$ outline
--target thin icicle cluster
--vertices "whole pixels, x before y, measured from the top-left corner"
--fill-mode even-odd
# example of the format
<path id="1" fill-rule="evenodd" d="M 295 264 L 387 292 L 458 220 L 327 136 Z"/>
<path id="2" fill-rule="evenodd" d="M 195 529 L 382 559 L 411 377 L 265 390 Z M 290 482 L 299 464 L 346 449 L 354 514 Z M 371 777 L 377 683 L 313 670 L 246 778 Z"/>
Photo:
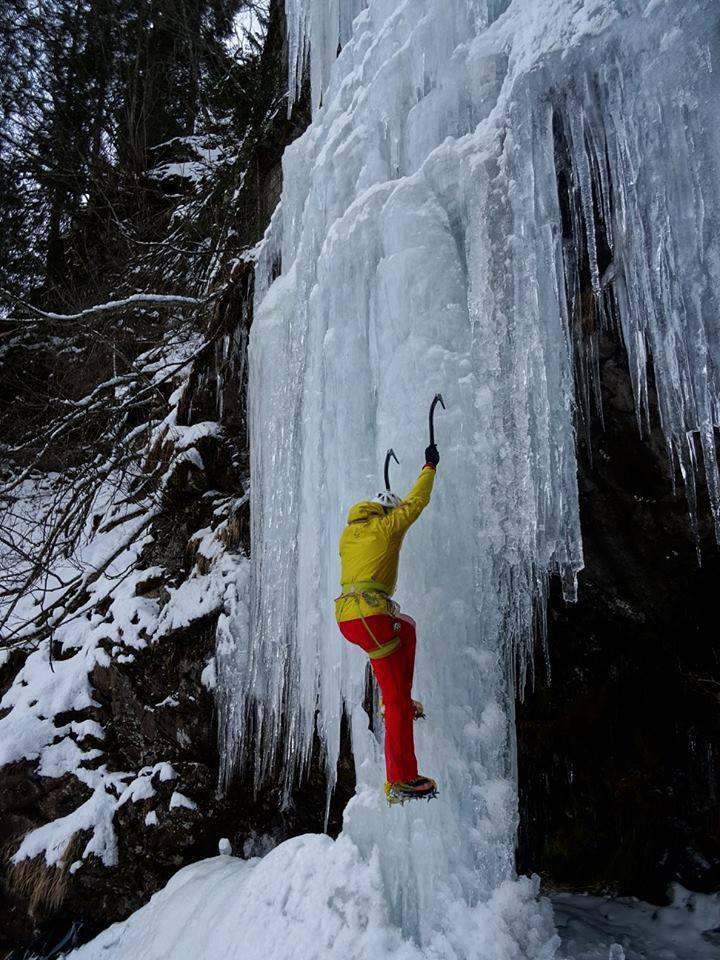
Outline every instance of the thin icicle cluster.
<path id="1" fill-rule="evenodd" d="M 309 53 L 311 51 L 310 64 L 313 110 L 320 105 L 322 94 L 328 84 L 332 67 L 338 52 L 351 36 L 353 19 L 367 6 L 366 0 L 325 0 L 321 3 L 308 3 L 303 0 L 286 0 L 285 7 L 288 30 L 289 93 L 289 110 L 299 94 Z"/>
<path id="2" fill-rule="evenodd" d="M 245 683 L 230 742 L 241 756 L 254 751 L 259 778 L 279 764 L 289 777 L 307 761 L 316 729 L 325 743 L 331 784 L 338 752 L 341 704 L 349 707 L 360 792 L 346 812 L 346 831 L 368 858 L 377 844 L 391 915 L 404 932 L 448 957 L 473 956 L 470 942 L 452 935 L 449 918 L 485 899 L 512 873 L 516 804 L 513 770 L 512 678 L 515 656 L 522 676 L 548 577 L 558 573 L 570 598 L 582 563 L 575 455 L 576 382 L 586 394 L 595 388 L 594 330 L 578 327 L 579 300 L 589 296 L 600 322 L 618 322 L 627 348 L 640 418 L 647 412 L 647 358 L 651 358 L 665 433 L 692 487 L 695 436 L 700 435 L 714 510 L 720 507 L 713 430 L 718 423 L 717 217 L 716 85 L 707 38 L 716 7 L 707 0 L 676 5 L 660 0 L 372 0 L 349 27 L 356 3 L 288 2 L 293 69 L 309 43 L 315 115 L 309 130 L 285 152 L 283 198 L 260 259 L 251 355 L 253 574 L 250 632 L 243 648 Z M 433 500 L 404 546 L 398 600 L 420 623 L 416 684 L 432 720 L 417 737 L 423 773 L 439 777 L 442 800 L 420 810 L 385 812 L 378 802 L 383 755 L 359 707 L 366 663 L 338 637 L 331 604 L 339 589 L 338 539 L 348 506 L 376 491 L 383 452 L 391 444 L 400 455 L 399 493 L 409 488 L 421 463 L 428 401 L 439 389 L 449 409 L 437 426 L 442 459 Z"/>
<path id="3" fill-rule="evenodd" d="M 622 42 L 608 44 L 603 60 L 563 91 L 555 109 L 562 111 L 581 213 L 584 248 L 576 245 L 573 254 L 587 257 L 593 293 L 605 322 L 619 322 L 627 352 L 640 430 L 649 421 L 648 374 L 652 370 L 662 426 L 674 464 L 679 465 L 694 521 L 699 454 L 720 541 L 720 479 L 715 431 L 720 423 L 720 345 L 718 311 L 720 268 L 717 226 L 720 213 L 720 182 L 718 178 L 718 140 L 711 112 L 719 87 L 711 69 L 712 60 L 698 8 L 709 5 L 690 4 L 684 8 L 675 27 L 660 35 L 655 50 L 649 50 L 641 18 L 622 32 Z M 599 246 L 606 246 L 607 267 L 601 272 Z M 602 224 L 603 238 L 598 238 L 594 224 Z"/>

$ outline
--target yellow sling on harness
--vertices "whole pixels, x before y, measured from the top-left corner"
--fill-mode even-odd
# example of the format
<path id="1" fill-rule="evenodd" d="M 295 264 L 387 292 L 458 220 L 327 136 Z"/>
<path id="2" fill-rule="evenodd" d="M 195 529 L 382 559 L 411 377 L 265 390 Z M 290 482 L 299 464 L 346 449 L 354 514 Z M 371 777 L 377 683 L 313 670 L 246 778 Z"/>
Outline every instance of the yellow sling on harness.
<path id="1" fill-rule="evenodd" d="M 397 649 L 401 642 L 401 637 L 397 636 L 385 644 L 380 643 L 367 622 L 362 612 L 360 601 L 361 596 L 368 604 L 373 605 L 372 594 L 378 593 L 389 599 L 390 592 L 386 586 L 378 582 L 372 581 L 361 581 L 342 584 L 343 591 L 337 600 L 349 598 L 354 598 L 357 602 L 359 616 L 366 630 L 376 645 L 378 649 L 368 652 L 369 658 L 373 660 L 387 657 Z"/>

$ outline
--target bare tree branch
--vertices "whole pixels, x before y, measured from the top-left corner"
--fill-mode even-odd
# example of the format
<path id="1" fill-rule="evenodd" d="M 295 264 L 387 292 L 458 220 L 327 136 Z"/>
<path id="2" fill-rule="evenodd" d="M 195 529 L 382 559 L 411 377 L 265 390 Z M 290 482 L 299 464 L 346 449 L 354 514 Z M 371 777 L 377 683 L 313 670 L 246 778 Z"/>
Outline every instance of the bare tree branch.
<path id="1" fill-rule="evenodd" d="M 33 323 L 41 321 L 61 321 L 65 322 L 82 320 L 99 314 L 115 312 L 129 307 L 148 306 L 164 306 L 197 307 L 206 305 L 212 298 L 199 298 L 176 295 L 147 293 L 135 294 L 121 300 L 99 304 L 74 314 L 61 314 L 43 311 L 21 300 L 3 288 L 1 292 L 37 315 L 35 318 L 23 317 L 11 317 L 3 318 L 4 322 L 21 323 Z"/>

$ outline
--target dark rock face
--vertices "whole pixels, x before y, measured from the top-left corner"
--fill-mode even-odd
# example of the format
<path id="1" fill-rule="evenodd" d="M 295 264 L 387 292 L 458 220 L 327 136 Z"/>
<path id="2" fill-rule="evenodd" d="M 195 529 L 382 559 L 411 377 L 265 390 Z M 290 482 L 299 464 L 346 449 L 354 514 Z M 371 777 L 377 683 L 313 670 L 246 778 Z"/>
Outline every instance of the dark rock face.
<path id="1" fill-rule="evenodd" d="M 720 552 L 716 546 L 706 496 L 699 496 L 699 561 L 682 487 L 673 492 L 664 442 L 657 428 L 640 440 L 624 352 L 615 336 L 601 336 L 601 377 L 605 430 L 594 415 L 590 441 L 581 442 L 579 479 L 585 567 L 579 578 L 579 602 L 567 605 L 553 588 L 547 617 L 551 681 L 542 669 L 542 653 L 537 650 L 538 679 L 517 707 L 521 822 L 517 865 L 522 872 L 538 871 L 551 886 L 618 892 L 664 903 L 668 883 L 676 880 L 694 889 L 709 890 L 720 887 L 720 838 L 717 831 L 720 730 L 720 653 L 717 648 L 717 585 L 720 580 Z"/>
<path id="2" fill-rule="evenodd" d="M 539 872 L 550 886 L 634 895 L 665 903 L 668 884 L 674 879 L 698 891 L 720 887 L 720 842 L 717 831 L 720 731 L 720 655 L 716 646 L 718 613 L 714 589 L 720 574 L 720 558 L 702 474 L 698 476 L 697 541 L 694 535 L 680 476 L 674 485 L 649 369 L 649 429 L 640 437 L 625 350 L 618 329 L 611 279 L 599 302 L 592 290 L 583 210 L 579 202 L 579 187 L 559 111 L 554 118 L 556 171 L 567 262 L 566 289 L 575 355 L 577 396 L 590 398 L 594 394 L 585 361 L 589 339 L 595 338 L 602 413 L 589 400 L 578 408 L 578 476 L 585 568 L 580 574 L 577 604 L 564 604 L 557 584 L 551 584 L 548 612 L 549 673 L 542 669 L 543 651 L 536 649 L 537 680 L 517 706 L 520 818 L 518 870 Z M 593 215 L 599 273 L 610 277 L 612 257 L 596 183 Z"/>
<path id="3" fill-rule="evenodd" d="M 211 769 L 216 752 L 213 736 L 213 706 L 211 696 L 200 683 L 200 673 L 214 646 L 213 631 L 206 626 L 175 638 L 169 652 L 167 644 L 155 645 L 138 652 L 134 662 L 94 668 L 92 679 L 97 706 L 91 714 L 106 729 L 101 760 L 112 769 L 134 771 L 161 761 L 171 763 L 177 778 L 163 781 L 157 773 L 152 778 L 154 797 L 118 808 L 114 821 L 119 853 L 118 866 L 106 869 L 95 856 L 85 860 L 82 869 L 72 876 L 66 869 L 90 837 L 78 835 L 61 868 L 46 869 L 42 860 L 26 862 L 24 871 L 10 868 L 3 882 L 2 945 L 46 950 L 73 926 L 83 939 L 140 906 L 181 864 L 213 852 L 210 836 L 217 829 L 216 770 Z M 4 845 L 9 854 L 15 851 L 19 839 L 29 830 L 70 813 L 89 797 L 91 792 L 72 775 L 56 779 L 38 776 L 33 762 L 21 762 L 2 769 L 0 803 Z M 53 877 L 63 885 L 59 898 L 35 898 L 35 891 Z M 176 788 L 197 804 L 197 810 L 170 808 L 169 799 Z M 148 828 L 144 817 L 154 810 L 158 825 Z M 156 706 L 172 694 L 171 706 Z"/>

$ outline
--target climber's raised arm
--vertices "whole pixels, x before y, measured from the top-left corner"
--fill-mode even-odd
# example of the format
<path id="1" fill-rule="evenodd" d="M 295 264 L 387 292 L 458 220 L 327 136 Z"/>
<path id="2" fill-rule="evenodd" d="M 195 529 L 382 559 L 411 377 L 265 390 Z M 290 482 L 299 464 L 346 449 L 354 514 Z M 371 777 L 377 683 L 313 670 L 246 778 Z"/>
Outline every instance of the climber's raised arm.
<path id="1" fill-rule="evenodd" d="M 382 521 L 382 525 L 391 534 L 403 534 L 417 518 L 428 504 L 430 500 L 434 482 L 436 469 L 439 462 L 439 455 L 436 445 L 432 444 L 426 448 L 425 455 L 426 461 L 416 482 L 406 498 L 394 509 L 387 514 Z"/>

